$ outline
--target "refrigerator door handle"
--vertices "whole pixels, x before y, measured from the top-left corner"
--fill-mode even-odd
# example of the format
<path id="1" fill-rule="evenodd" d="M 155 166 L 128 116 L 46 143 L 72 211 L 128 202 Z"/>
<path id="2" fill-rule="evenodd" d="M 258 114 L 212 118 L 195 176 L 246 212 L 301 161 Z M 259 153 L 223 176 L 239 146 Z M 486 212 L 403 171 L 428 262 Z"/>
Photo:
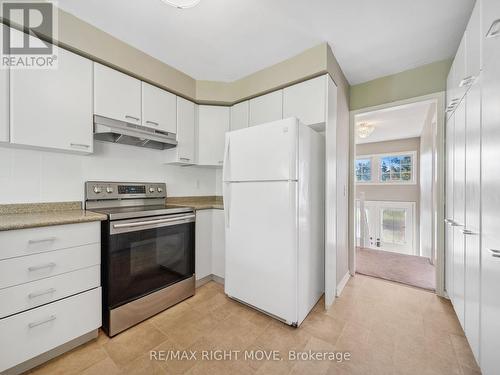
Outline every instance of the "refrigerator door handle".
<path id="1" fill-rule="evenodd" d="M 224 207 L 225 227 L 229 229 L 229 222 L 230 218 L 229 214 L 230 206 L 230 186 L 228 173 L 229 167 L 229 157 L 230 135 L 226 133 L 226 138 L 223 163 L 222 179 L 223 181 L 223 201 Z"/>
<path id="2" fill-rule="evenodd" d="M 226 138 L 223 161 L 222 178 L 223 182 L 229 181 L 229 175 L 228 177 L 229 167 L 229 153 L 230 135 L 226 133 Z"/>
<path id="3" fill-rule="evenodd" d="M 230 222 L 230 183 L 228 182 L 223 182 L 223 201 L 224 207 L 223 212 L 224 210 L 225 223 L 225 227 L 228 228 L 230 227 L 229 220 Z"/>

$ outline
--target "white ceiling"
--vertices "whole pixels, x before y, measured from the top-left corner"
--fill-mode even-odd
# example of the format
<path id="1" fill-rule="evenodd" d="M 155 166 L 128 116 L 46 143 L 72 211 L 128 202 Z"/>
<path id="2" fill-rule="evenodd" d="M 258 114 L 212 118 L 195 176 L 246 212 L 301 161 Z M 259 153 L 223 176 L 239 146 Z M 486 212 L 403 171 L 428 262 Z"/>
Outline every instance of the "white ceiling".
<path id="1" fill-rule="evenodd" d="M 166 5 L 160 0 L 58 0 L 59 7 L 145 52 L 197 79 L 225 81 L 232 81 L 293 56 L 324 41 L 329 43 L 350 83 L 355 84 L 454 56 L 475 0 L 204 0 L 196 7 L 182 10 Z"/>
<path id="2" fill-rule="evenodd" d="M 408 138 L 419 137 L 422 133 L 423 126 L 430 109 L 432 105 L 436 104 L 432 101 L 423 101 L 415 103 L 404 105 L 356 115 L 355 120 L 356 125 L 366 122 L 374 125 L 374 132 L 367 138 L 361 139 L 356 135 L 356 144 L 360 144 Z"/>

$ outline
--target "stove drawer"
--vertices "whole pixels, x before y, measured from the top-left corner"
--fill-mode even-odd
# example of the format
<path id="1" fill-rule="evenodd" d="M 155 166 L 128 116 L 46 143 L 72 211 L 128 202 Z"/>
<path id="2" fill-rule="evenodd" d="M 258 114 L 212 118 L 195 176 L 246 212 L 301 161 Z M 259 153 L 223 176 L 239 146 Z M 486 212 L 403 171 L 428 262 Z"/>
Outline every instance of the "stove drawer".
<path id="1" fill-rule="evenodd" d="M 42 253 L 24 257 L 8 259 L 0 261 L 0 289 L 22 284 L 65 273 L 101 264 L 101 257 L 100 255 L 101 247 L 100 243 L 86 245 L 60 250 Z"/>
<path id="2" fill-rule="evenodd" d="M 0 289 L 0 318 L 2 318 L 27 310 L 49 303 L 83 292 L 100 286 L 100 265 L 96 265 L 91 267 L 23 284 L 7 288 Z"/>
<path id="3" fill-rule="evenodd" d="M 94 330 L 101 326 L 101 287 L 18 314 L 0 320 L 0 345 L 2 349 L 0 357 L 0 372 L 10 368 Z"/>
<path id="4" fill-rule="evenodd" d="M 0 260 L 5 259 L 30 255 L 50 251 L 94 243 L 100 243 L 100 222 L 91 222 L 89 223 L 82 223 L 33 228 L 0 232 Z"/>

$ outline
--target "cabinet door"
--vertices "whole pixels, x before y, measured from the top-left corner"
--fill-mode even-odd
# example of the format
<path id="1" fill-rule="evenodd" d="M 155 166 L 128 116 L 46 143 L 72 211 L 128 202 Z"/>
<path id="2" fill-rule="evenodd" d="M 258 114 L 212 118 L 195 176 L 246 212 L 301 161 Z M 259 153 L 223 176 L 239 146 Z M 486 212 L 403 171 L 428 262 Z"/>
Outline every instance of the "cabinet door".
<path id="1" fill-rule="evenodd" d="M 142 124 L 147 127 L 171 133 L 176 133 L 176 96 L 166 91 L 149 84 L 145 82 L 141 82 L 142 90 Z"/>
<path id="2" fill-rule="evenodd" d="M 466 96 L 466 161 L 465 219 L 465 292 L 465 332 L 474 355 L 479 361 L 480 299 L 480 228 L 481 224 L 480 213 L 480 206 L 481 154 L 481 95 L 479 82 L 476 82 L 469 90 Z"/>
<path id="3" fill-rule="evenodd" d="M 294 85 L 283 90 L 283 118 L 294 117 L 298 118 L 301 122 L 307 125 L 314 125 L 326 122 L 326 116 L 327 76 L 322 76 Z"/>
<path id="4" fill-rule="evenodd" d="M 229 129 L 230 111 L 230 107 L 214 106 L 200 105 L 198 108 L 198 165 L 222 166 L 224 154 L 225 134 Z"/>
<path id="5" fill-rule="evenodd" d="M 283 118 L 283 90 L 279 90 L 256 98 L 250 100 L 249 105 L 249 126 L 254 126 L 273 121 L 279 120 Z"/>
<path id="6" fill-rule="evenodd" d="M 459 320 L 464 328 L 465 272 L 465 247 L 463 230 L 465 223 L 465 190 L 466 134 L 466 104 L 464 99 L 455 111 L 454 173 L 454 181 L 453 185 L 454 193 L 454 221 L 456 225 L 454 228 L 454 256 L 453 273 L 454 277 L 453 284 L 453 294 L 452 301 Z"/>
<path id="7" fill-rule="evenodd" d="M 93 148 L 92 91 L 92 61 L 60 48 L 57 69 L 49 70 L 10 70 L 10 77 L 11 143 L 81 152 L 92 152 Z"/>
<path id="8" fill-rule="evenodd" d="M 212 274 L 224 278 L 225 272 L 225 233 L 224 210 L 213 209 L 213 228 L 212 251 Z"/>
<path id="9" fill-rule="evenodd" d="M 462 38 L 461 42 L 457 51 L 453 65 L 454 65 L 454 72 L 453 76 L 454 78 L 453 89 L 454 93 L 453 95 L 455 99 L 461 99 L 465 95 L 466 89 L 466 85 L 465 85 L 468 80 L 466 68 L 466 34 L 464 34 Z"/>
<path id="10" fill-rule="evenodd" d="M 500 222 L 499 218 L 500 206 L 500 166 L 498 162 L 500 155 L 500 113 L 498 104 L 500 99 L 500 2 L 496 0 L 482 0 L 483 34 L 483 70 L 481 74 L 482 96 L 482 162 L 481 198 L 482 202 L 481 283 L 481 358 L 480 363 L 483 374 L 488 375 L 497 373 L 500 366 L 499 350 L 500 346 L 500 295 L 499 291 L 500 279 Z"/>
<path id="11" fill-rule="evenodd" d="M 124 121 L 135 124 L 142 124 L 141 119 L 141 81 L 122 73 L 97 63 L 94 63 L 94 113 L 101 116 L 117 120 Z"/>
<path id="12" fill-rule="evenodd" d="M 240 103 L 236 104 L 231 107 L 230 129 L 231 131 L 240 129 L 248 127 L 249 123 L 249 101 L 245 101 Z"/>
<path id="13" fill-rule="evenodd" d="M 195 104 L 183 98 L 177 97 L 177 139 L 178 143 L 177 147 L 178 157 L 181 162 L 190 163 L 194 163 L 195 159 Z"/>
<path id="14" fill-rule="evenodd" d="M 454 65 L 452 64 L 447 78 L 446 91 L 446 110 L 447 118 L 450 118 L 454 111 L 452 107 L 452 105 L 454 101 L 454 92 L 453 88 L 454 82 Z"/>
<path id="15" fill-rule="evenodd" d="M 0 69 L 0 142 L 9 142 L 9 69 Z"/>
<path id="16" fill-rule="evenodd" d="M 468 80 L 465 85 L 470 86 L 478 78 L 481 68 L 481 41 L 482 37 L 481 33 L 480 16 L 480 10 L 481 2 L 477 1 L 474 8 L 466 30 L 467 39 L 466 58 L 466 77 Z"/>
<path id="17" fill-rule="evenodd" d="M 212 210 L 197 210 L 196 213 L 195 242 L 195 265 L 196 281 L 212 274 L 211 266 L 212 268 Z"/>
<path id="18" fill-rule="evenodd" d="M 453 298 L 454 293 L 453 288 L 453 282 L 454 278 L 453 274 L 454 254 L 453 248 L 454 228 L 452 225 L 454 218 L 454 212 L 453 208 L 454 198 L 453 188 L 454 180 L 454 128 L 455 118 L 453 113 L 450 118 L 447 119 L 446 126 L 446 179 L 445 183 L 446 195 L 446 220 L 445 245 L 446 251 L 445 258 L 446 266 L 445 270 L 446 284 L 446 290 L 450 298 Z"/>

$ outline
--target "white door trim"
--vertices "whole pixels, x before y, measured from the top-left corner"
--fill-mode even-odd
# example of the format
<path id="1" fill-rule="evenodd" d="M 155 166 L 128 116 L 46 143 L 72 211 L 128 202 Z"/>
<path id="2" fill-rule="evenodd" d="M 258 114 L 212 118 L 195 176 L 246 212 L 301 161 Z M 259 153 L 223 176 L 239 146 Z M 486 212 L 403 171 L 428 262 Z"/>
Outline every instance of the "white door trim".
<path id="1" fill-rule="evenodd" d="M 352 276 L 356 270 L 355 237 L 355 181 L 354 177 L 355 147 L 355 116 L 364 113 L 417 102 L 432 100 L 436 102 L 437 115 L 436 128 L 434 134 L 436 134 L 436 147 L 434 151 L 436 163 L 436 174 L 434 177 L 434 188 L 433 211 L 437 220 L 434 226 L 435 238 L 433 246 L 436 257 L 436 294 L 443 297 L 446 297 L 445 291 L 444 278 L 444 212 L 445 205 L 444 200 L 444 165 L 445 157 L 444 140 L 445 114 L 444 110 L 445 102 L 445 91 L 431 94 L 397 101 L 361 109 L 350 112 L 350 138 L 349 142 L 350 146 L 349 165 L 349 270 Z"/>

